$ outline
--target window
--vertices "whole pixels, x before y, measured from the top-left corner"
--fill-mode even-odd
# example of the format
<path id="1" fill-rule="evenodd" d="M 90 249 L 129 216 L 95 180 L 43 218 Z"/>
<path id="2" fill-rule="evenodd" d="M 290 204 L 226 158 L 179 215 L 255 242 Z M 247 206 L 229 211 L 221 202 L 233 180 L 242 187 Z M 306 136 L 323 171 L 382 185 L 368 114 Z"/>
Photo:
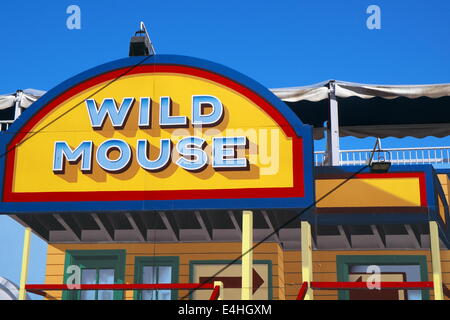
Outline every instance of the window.
<path id="1" fill-rule="evenodd" d="M 75 265 L 79 267 L 81 272 L 81 284 L 119 284 L 124 283 L 125 250 L 103 250 L 99 251 L 95 250 L 90 251 L 68 250 L 66 253 L 66 264 L 65 269 L 66 271 L 64 279 L 66 284 L 68 276 L 72 275 L 67 273 L 67 268 L 71 265 Z M 63 292 L 63 299 L 68 300 L 118 300 L 123 299 L 123 292 L 118 290 L 74 290 Z"/>
<path id="2" fill-rule="evenodd" d="M 81 270 L 81 284 L 113 284 L 115 271 L 114 269 L 105 269 L 101 268 L 95 269 L 86 269 Z M 84 290 L 80 292 L 80 300 L 113 300 L 113 290 Z"/>
<path id="3" fill-rule="evenodd" d="M 179 257 L 136 257 L 135 264 L 135 283 L 154 284 L 174 283 L 178 283 L 178 277 Z M 140 300 L 176 300 L 178 295 L 178 290 L 135 290 L 135 299 Z"/>
<path id="4" fill-rule="evenodd" d="M 379 273 L 380 281 L 406 282 L 417 281 L 427 281 L 428 276 L 426 260 L 426 256 L 402 255 L 384 255 L 380 256 L 336 256 L 338 281 L 350 282 L 355 281 L 367 281 L 374 271 L 374 265 Z M 429 298 L 429 294 L 428 290 L 374 290 L 339 290 L 339 298 L 347 300 L 424 300 Z"/>

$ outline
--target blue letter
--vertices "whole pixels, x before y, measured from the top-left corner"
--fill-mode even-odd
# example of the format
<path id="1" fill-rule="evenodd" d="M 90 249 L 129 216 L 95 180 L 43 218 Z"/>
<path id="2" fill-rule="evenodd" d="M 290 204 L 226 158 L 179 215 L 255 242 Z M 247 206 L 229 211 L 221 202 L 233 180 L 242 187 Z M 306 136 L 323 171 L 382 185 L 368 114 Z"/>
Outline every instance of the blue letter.
<path id="1" fill-rule="evenodd" d="M 240 147 L 247 147 L 247 137 L 221 137 L 213 138 L 213 168 L 247 168 L 248 162 L 246 158 L 236 158 L 236 152 L 235 148 Z"/>
<path id="2" fill-rule="evenodd" d="M 157 159 L 152 161 L 148 159 L 147 155 L 148 141 L 146 140 L 138 140 L 137 145 L 137 159 L 140 166 L 147 170 L 152 171 L 157 171 L 162 169 L 169 163 L 171 154 L 171 139 L 160 139 L 160 153 Z"/>
<path id="3" fill-rule="evenodd" d="M 113 127 L 118 128 L 123 127 L 125 121 L 128 115 L 132 105 L 134 101 L 134 98 L 124 98 L 118 110 L 114 99 L 110 98 L 105 98 L 102 103 L 98 110 L 94 99 L 88 99 L 85 101 L 89 114 L 91 124 L 93 128 L 101 128 L 103 125 L 107 114 L 112 122 Z"/>
<path id="4" fill-rule="evenodd" d="M 160 100 L 160 126 L 183 126 L 187 125 L 187 118 L 184 116 L 172 116 L 171 113 L 171 109 L 172 103 L 170 97 L 161 97 Z"/>
<path id="5" fill-rule="evenodd" d="M 205 140 L 197 137 L 185 137 L 178 142 L 177 146 L 177 150 L 179 154 L 185 157 L 187 157 L 190 159 L 182 158 L 184 157 L 179 158 L 176 164 L 185 169 L 191 171 L 196 171 L 202 169 L 207 163 L 208 158 L 206 154 L 203 150 Z"/>
<path id="6" fill-rule="evenodd" d="M 144 128 L 150 127 L 151 104 L 151 99 L 147 97 L 143 97 L 140 99 L 139 120 L 139 127 Z"/>
<path id="7" fill-rule="evenodd" d="M 214 96 L 204 95 L 194 95 L 192 98 L 192 118 L 193 116 L 192 125 L 203 125 L 210 126 L 215 124 L 221 120 L 223 115 L 223 106 L 220 100 Z M 203 105 L 211 105 L 212 109 L 211 113 L 207 115 L 202 115 L 202 109 Z"/>
<path id="8" fill-rule="evenodd" d="M 92 148 L 93 144 L 92 141 L 83 141 L 73 152 L 66 142 L 62 141 L 56 141 L 55 144 L 54 152 L 53 171 L 57 173 L 64 173 L 64 158 L 66 158 L 69 163 L 73 163 L 77 161 L 81 156 L 81 170 L 84 172 L 88 172 L 91 170 Z"/>
<path id="9" fill-rule="evenodd" d="M 96 155 L 97 162 L 99 166 L 108 171 L 114 172 L 115 171 L 119 171 L 124 168 L 128 165 L 131 159 L 131 149 L 129 145 L 125 141 L 117 139 L 111 139 L 104 142 L 98 147 Z M 108 155 L 109 151 L 114 148 L 119 150 L 120 156 L 115 160 L 109 159 Z"/>

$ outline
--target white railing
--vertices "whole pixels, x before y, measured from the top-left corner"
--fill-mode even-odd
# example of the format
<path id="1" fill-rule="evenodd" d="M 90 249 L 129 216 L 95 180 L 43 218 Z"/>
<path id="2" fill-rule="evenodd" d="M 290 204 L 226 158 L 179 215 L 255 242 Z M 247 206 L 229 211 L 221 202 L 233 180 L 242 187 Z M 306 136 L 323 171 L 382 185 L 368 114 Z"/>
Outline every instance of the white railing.
<path id="1" fill-rule="evenodd" d="M 384 159 L 391 162 L 393 165 L 406 164 L 431 164 L 441 166 L 450 166 L 450 147 L 419 147 L 415 148 L 383 148 L 381 152 L 376 152 L 374 155 L 374 160 Z M 357 150 L 340 150 L 340 165 L 362 165 L 366 164 L 372 152 L 372 149 L 361 149 Z M 314 154 L 314 161 L 316 166 L 323 166 L 325 158 L 325 151 L 316 151 Z"/>
<path id="2" fill-rule="evenodd" d="M 8 130 L 9 126 L 15 121 L 13 120 L 0 120 L 0 131 L 4 131 Z"/>

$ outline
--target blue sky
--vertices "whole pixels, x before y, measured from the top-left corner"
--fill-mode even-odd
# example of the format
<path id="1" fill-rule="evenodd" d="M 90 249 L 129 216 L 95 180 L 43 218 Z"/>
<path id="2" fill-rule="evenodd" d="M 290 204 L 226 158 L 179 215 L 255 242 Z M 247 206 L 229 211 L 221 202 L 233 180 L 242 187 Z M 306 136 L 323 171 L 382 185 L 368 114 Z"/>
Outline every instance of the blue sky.
<path id="1" fill-rule="evenodd" d="M 158 53 L 182 54 L 213 60 L 238 70 L 269 87 L 305 85 L 333 78 L 364 83 L 414 84 L 448 82 L 449 64 L 449 48 L 450 22 L 448 18 L 450 2 L 444 0 L 386 1 L 373 0 L 319 1 L 172 1 L 72 1 L 32 1 L 2 2 L 0 17 L 0 31 L 2 36 L 0 93 L 28 87 L 46 90 L 83 70 L 127 55 L 129 37 L 136 30 L 140 20 L 145 21 Z M 81 30 L 67 30 L 66 25 L 66 9 L 72 3 L 81 7 Z M 366 9 L 372 3 L 381 7 L 381 30 L 366 29 Z"/>
<path id="2" fill-rule="evenodd" d="M 125 1 L 74 1 L 23 1 L 3 1 L 0 5 L 0 32 L 2 45 L 0 51 L 0 94 L 27 88 L 47 90 L 73 75 L 99 64 L 127 56 L 130 36 L 137 30 L 139 21 L 145 21 L 158 54 L 188 55 L 211 60 L 231 67 L 253 78 L 269 88 L 305 85 L 329 79 L 336 79 L 362 83 L 411 84 L 444 83 L 450 82 L 450 18 L 450 1 L 444 0 L 393 0 L 253 1 L 208 1 L 204 0 L 142 1 L 129 0 Z M 0 275 L 19 282 L 23 229 L 8 217 L 0 216 Z M 42 283 L 44 278 L 46 244 L 33 236 L 29 283 Z M 420 140 L 406 139 L 385 139 L 384 146 L 389 147 L 417 145 L 449 145 L 450 140 L 430 138 Z M 66 7 L 76 3 L 81 9 L 81 30 L 67 30 L 66 25 Z M 381 30 L 369 30 L 366 26 L 366 8 L 373 3 L 381 8 Z M 342 148 L 368 147 L 372 140 L 342 139 Z"/>

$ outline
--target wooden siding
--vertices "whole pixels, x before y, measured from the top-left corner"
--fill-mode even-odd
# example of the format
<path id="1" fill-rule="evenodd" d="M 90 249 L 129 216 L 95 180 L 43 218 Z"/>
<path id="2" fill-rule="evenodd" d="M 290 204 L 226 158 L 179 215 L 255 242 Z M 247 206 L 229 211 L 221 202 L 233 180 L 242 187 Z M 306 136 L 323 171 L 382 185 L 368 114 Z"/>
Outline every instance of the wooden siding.
<path id="1" fill-rule="evenodd" d="M 135 243 L 133 244 L 50 244 L 48 248 L 46 275 L 46 283 L 59 284 L 63 283 L 64 266 L 66 250 L 97 250 L 126 249 L 125 283 L 130 284 L 134 283 L 134 262 L 136 257 L 141 256 L 179 256 L 180 260 L 179 271 L 179 283 L 189 283 L 189 261 L 194 260 L 232 260 L 241 255 L 241 247 L 240 243 L 193 243 L 167 244 Z M 272 273 L 273 299 L 285 299 L 284 286 L 284 279 L 283 252 L 276 243 L 264 243 L 256 248 L 254 255 L 254 260 L 272 260 Z M 62 292 L 53 291 L 48 293 L 61 300 Z M 133 291 L 125 291 L 125 299 L 133 299 Z M 179 290 L 179 297 L 187 296 L 187 291 Z"/>
<path id="2" fill-rule="evenodd" d="M 239 256 L 241 247 L 239 243 L 198 243 L 164 244 L 134 243 L 132 244 L 49 244 L 48 251 L 46 273 L 46 283 L 58 284 L 63 283 L 63 275 L 66 250 L 95 250 L 126 249 L 125 283 L 134 283 L 134 262 L 136 256 L 179 256 L 180 260 L 179 271 L 179 283 L 189 283 L 189 260 L 232 260 Z M 273 299 L 296 299 L 302 281 L 301 270 L 301 251 L 284 251 L 277 243 L 265 243 L 256 248 L 254 255 L 254 260 L 272 260 L 272 268 Z M 358 250 L 338 251 L 314 250 L 313 255 L 313 281 L 337 281 L 336 260 L 336 255 L 422 255 L 426 256 L 428 267 L 428 281 L 432 280 L 431 269 L 431 258 L 429 250 Z M 450 288 L 450 250 L 441 250 L 443 279 L 444 283 Z M 314 300 L 334 300 L 338 298 L 337 290 L 322 290 L 314 292 Z M 49 294 L 61 300 L 61 292 L 54 291 Z M 133 291 L 128 291 L 124 294 L 126 299 L 133 299 Z M 187 291 L 179 291 L 179 297 L 185 296 Z M 433 291 L 430 289 L 430 298 L 433 299 Z"/>

